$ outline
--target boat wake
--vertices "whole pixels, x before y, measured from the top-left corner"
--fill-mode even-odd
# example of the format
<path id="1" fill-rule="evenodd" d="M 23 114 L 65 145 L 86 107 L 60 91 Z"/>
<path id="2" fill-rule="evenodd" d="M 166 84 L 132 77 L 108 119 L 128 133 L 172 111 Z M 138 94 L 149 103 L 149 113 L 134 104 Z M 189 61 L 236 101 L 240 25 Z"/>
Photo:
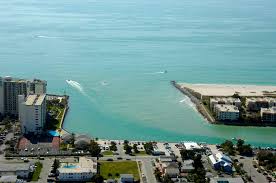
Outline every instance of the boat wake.
<path id="1" fill-rule="evenodd" d="M 57 39 L 62 37 L 49 36 L 39 35 L 36 37 L 40 38 L 51 39 Z"/>
<path id="2" fill-rule="evenodd" d="M 163 71 L 162 71 L 150 73 L 146 73 L 146 74 L 155 75 L 162 74 L 166 74 L 167 72 L 167 70 Z"/>
<path id="3" fill-rule="evenodd" d="M 70 80 L 66 80 L 67 83 L 72 87 L 76 89 L 81 93 L 84 95 L 86 95 L 86 94 L 83 88 L 80 83 L 79 83 L 76 81 Z"/>
<path id="4" fill-rule="evenodd" d="M 108 82 L 104 81 L 103 80 L 100 84 L 103 86 L 107 86 L 108 84 Z"/>

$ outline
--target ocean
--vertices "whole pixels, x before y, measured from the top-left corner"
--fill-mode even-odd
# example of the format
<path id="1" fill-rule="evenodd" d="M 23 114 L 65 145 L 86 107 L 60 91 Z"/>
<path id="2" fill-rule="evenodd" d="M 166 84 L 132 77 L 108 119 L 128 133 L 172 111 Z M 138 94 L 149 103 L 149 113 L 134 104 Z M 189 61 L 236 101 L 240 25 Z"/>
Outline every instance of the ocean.
<path id="1" fill-rule="evenodd" d="M 170 85 L 171 80 L 182 82 L 195 83 L 275 85 L 276 61 L 276 0 L 238 0 L 234 1 L 226 0 L 161 0 L 157 1 L 139 0 L 83 0 L 77 1 L 69 0 L 49 1 L 27 0 L 0 1 L 0 76 L 8 75 L 25 78 L 40 78 L 48 81 L 48 92 L 61 94 L 65 93 L 70 96 L 70 108 L 63 127 L 70 132 L 89 134 L 93 137 L 112 139 L 176 141 L 193 141 L 215 143 L 234 137 L 242 138 L 256 146 L 271 146 L 276 147 L 276 128 L 264 127 L 242 127 L 215 125 L 208 124 L 198 113 L 190 100 Z M 65 80 L 72 80 L 69 84 Z"/>

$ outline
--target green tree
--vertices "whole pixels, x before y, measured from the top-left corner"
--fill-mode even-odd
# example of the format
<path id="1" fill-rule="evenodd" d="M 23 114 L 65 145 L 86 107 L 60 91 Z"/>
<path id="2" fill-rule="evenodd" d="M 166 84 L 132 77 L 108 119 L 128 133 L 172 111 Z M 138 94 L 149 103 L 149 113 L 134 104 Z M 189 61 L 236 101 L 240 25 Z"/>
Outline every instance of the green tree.
<path id="1" fill-rule="evenodd" d="M 134 143 L 133 147 L 134 153 L 139 153 L 139 151 L 136 143 L 135 145 Z"/>
<path id="2" fill-rule="evenodd" d="M 253 151 L 250 144 L 244 144 L 244 141 L 240 139 L 237 141 L 237 151 L 241 154 L 239 155 L 251 156 L 253 155 Z"/>
<path id="3" fill-rule="evenodd" d="M 53 164 L 53 168 L 54 172 L 56 172 L 60 165 L 60 161 L 57 159 L 55 159 Z"/>
<path id="4" fill-rule="evenodd" d="M 96 174 L 96 175 L 92 177 L 92 182 L 99 183 L 103 183 L 104 182 L 104 178 L 99 174 Z"/>
<path id="5" fill-rule="evenodd" d="M 113 151 L 117 151 L 117 147 L 115 142 L 113 141 L 111 141 L 110 150 Z"/>
<path id="6" fill-rule="evenodd" d="M 146 153 L 148 154 L 152 154 L 153 150 L 154 150 L 153 145 L 153 143 L 152 142 L 148 142 L 144 144 L 144 148 Z"/>
<path id="7" fill-rule="evenodd" d="M 231 96 L 234 98 L 239 98 L 240 99 L 241 98 L 239 94 L 237 93 L 236 93 Z"/>
<path id="8" fill-rule="evenodd" d="M 130 145 L 126 144 L 124 146 L 125 153 L 128 154 L 132 154 L 132 147 Z"/>
<path id="9" fill-rule="evenodd" d="M 194 161 L 193 165 L 194 167 L 194 171 L 192 173 L 192 178 L 195 183 L 205 183 L 206 181 L 206 171 L 205 171 L 201 158 L 203 157 L 199 154 L 198 154 L 196 155 L 195 155 L 193 159 Z"/>
<path id="10" fill-rule="evenodd" d="M 237 151 L 239 151 L 240 152 L 244 144 L 244 140 L 240 139 L 239 138 L 236 145 L 237 147 Z"/>
<path id="11" fill-rule="evenodd" d="M 184 160 L 193 159 L 195 155 L 195 152 L 191 150 L 182 149 L 184 150 L 180 150 L 181 157 L 184 162 Z"/>
<path id="12" fill-rule="evenodd" d="M 221 144 L 221 146 L 224 152 L 229 154 L 230 155 L 235 155 L 235 151 L 234 146 L 232 142 L 233 141 L 226 140 L 225 142 Z"/>
<path id="13" fill-rule="evenodd" d="M 163 179 L 162 183 L 174 183 L 169 176 L 165 175 Z"/>
<path id="14" fill-rule="evenodd" d="M 93 140 L 92 139 L 90 146 L 90 152 L 92 157 L 99 157 L 100 153 L 101 153 L 101 149 L 97 142 Z"/>

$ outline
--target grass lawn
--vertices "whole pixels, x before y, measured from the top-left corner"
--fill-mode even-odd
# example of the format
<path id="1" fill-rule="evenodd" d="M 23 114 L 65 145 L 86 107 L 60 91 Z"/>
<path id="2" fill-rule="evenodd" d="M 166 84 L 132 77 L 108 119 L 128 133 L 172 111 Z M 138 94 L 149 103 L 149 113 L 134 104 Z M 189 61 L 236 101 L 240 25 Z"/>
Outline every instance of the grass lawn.
<path id="1" fill-rule="evenodd" d="M 138 151 L 140 152 L 133 154 L 136 156 L 148 156 L 148 154 L 144 151 Z"/>
<path id="2" fill-rule="evenodd" d="M 112 156 L 113 154 L 113 152 L 111 151 L 106 151 L 102 152 L 102 155 L 105 156 Z"/>
<path id="3" fill-rule="evenodd" d="M 50 111 L 55 111 L 57 114 L 58 115 L 54 118 L 59 121 L 57 122 L 59 123 L 55 124 L 55 128 L 58 129 L 60 129 L 62 125 L 61 123 L 62 121 L 62 117 L 65 111 L 65 108 L 64 107 L 56 106 L 50 106 Z"/>
<path id="4" fill-rule="evenodd" d="M 43 165 L 41 164 L 43 163 L 37 162 L 34 164 L 38 167 L 36 167 L 34 172 L 32 176 L 32 179 L 30 180 L 34 181 L 38 181 Z"/>
<path id="5" fill-rule="evenodd" d="M 118 178 L 120 177 L 115 175 L 117 174 L 119 175 L 122 174 L 133 174 L 135 180 L 139 180 L 139 175 L 138 166 L 136 161 L 121 161 L 111 162 L 105 161 L 101 161 L 99 162 L 100 166 L 100 175 L 101 175 L 105 178 L 103 179 Z M 113 176 L 109 176 L 110 173 Z"/>

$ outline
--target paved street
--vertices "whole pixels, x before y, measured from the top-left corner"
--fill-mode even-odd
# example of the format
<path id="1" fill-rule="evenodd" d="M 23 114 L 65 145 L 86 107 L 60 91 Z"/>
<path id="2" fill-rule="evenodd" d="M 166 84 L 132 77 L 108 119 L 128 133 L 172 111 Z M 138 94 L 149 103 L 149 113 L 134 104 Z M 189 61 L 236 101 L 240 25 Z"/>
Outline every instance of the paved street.
<path id="1" fill-rule="evenodd" d="M 142 161 L 141 159 L 142 165 L 142 175 L 143 173 L 146 177 L 146 181 L 143 182 L 145 183 L 157 183 L 154 173 L 154 170 L 152 164 L 152 160 L 150 159 L 143 159 Z"/>
<path id="2" fill-rule="evenodd" d="M 238 160 L 242 163 L 243 163 L 243 168 L 252 179 L 254 183 L 264 183 L 268 182 L 263 174 L 259 173 L 256 169 L 256 168 L 253 167 L 253 162 L 252 164 L 253 158 L 249 157 L 244 157 L 244 159 L 242 159 Z"/>
<path id="3" fill-rule="evenodd" d="M 41 170 L 40 178 L 37 183 L 46 183 L 48 178 L 49 172 L 50 174 L 52 163 L 53 165 L 54 158 L 48 159 L 50 158 L 45 158 L 45 160 L 40 160 L 40 161 L 43 165 L 42 172 Z M 32 161 L 35 162 L 36 162 L 36 160 Z M 33 183 L 35 183 L 34 181 Z"/>

